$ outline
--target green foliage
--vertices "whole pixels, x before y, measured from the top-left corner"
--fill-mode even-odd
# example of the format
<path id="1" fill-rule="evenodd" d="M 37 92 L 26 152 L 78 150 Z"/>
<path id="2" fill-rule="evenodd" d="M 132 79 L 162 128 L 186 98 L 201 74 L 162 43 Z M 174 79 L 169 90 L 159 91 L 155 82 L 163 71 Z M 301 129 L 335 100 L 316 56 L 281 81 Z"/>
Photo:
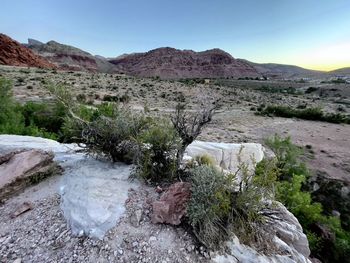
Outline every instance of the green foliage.
<path id="1" fill-rule="evenodd" d="M 303 150 L 299 147 L 293 144 L 290 137 L 282 138 L 276 134 L 274 137 L 268 138 L 265 142 L 267 146 L 269 146 L 274 153 L 276 158 L 276 164 L 280 172 L 280 179 L 286 180 L 290 179 L 293 174 L 303 175 L 307 177 L 309 176 L 309 172 L 305 164 L 306 163 L 301 162 L 300 158 L 303 154 Z"/>
<path id="2" fill-rule="evenodd" d="M 41 104 L 29 102 L 23 105 L 23 106 L 15 102 L 12 95 L 12 82 L 3 78 L 0 78 L 0 134 L 12 134 L 23 135 L 38 136 L 53 139 L 57 139 L 56 128 L 60 126 L 59 120 L 56 117 L 57 112 L 50 113 L 48 105 L 41 103 Z"/>
<path id="3" fill-rule="evenodd" d="M 276 136 L 267 140 L 267 143 L 275 153 L 276 157 L 276 165 L 274 170 L 278 171 L 277 181 L 275 182 L 276 188 L 276 199 L 284 204 L 298 219 L 308 237 L 312 255 L 322 259 L 323 262 L 346 262 L 350 255 L 350 232 L 343 229 L 340 219 L 333 216 L 328 216 L 323 213 L 323 209 L 321 204 L 313 201 L 310 193 L 304 190 L 309 173 L 304 163 L 300 162 L 301 153 L 300 149 L 292 143 L 289 137 L 283 138 Z M 335 237 L 334 241 L 318 231 L 316 231 L 318 224 L 327 230 Z M 258 163 L 257 172 L 258 178 L 260 169 Z M 266 163 L 259 164 L 266 167 Z"/>
<path id="4" fill-rule="evenodd" d="M 171 124 L 165 120 L 153 121 L 148 129 L 139 134 L 138 139 L 140 150 L 137 162 L 138 166 L 136 172 L 138 176 L 149 182 L 160 182 L 166 180 L 171 180 L 175 178 L 177 171 L 177 163 L 176 156 L 181 143 L 181 141 L 177 133 Z"/>
<path id="5" fill-rule="evenodd" d="M 298 219 L 300 223 L 303 227 L 307 229 L 310 225 L 319 221 L 322 216 L 322 207 L 320 203 L 316 203 L 312 202 L 310 193 L 301 191 L 302 187 L 306 179 L 304 175 L 293 175 L 290 181 L 282 181 L 278 182 L 277 187 L 276 199 L 283 203 Z"/>
<path id="6" fill-rule="evenodd" d="M 197 238 L 205 245 L 210 248 L 218 248 L 223 241 L 227 240 L 228 236 L 227 222 L 231 209 L 231 196 L 230 191 L 233 186 L 231 181 L 223 175 L 220 171 L 213 167 L 204 165 L 205 166 L 199 166 L 190 171 L 191 175 L 192 189 L 192 194 L 187 211 L 190 223 Z"/>
<path id="7" fill-rule="evenodd" d="M 289 106 L 279 105 L 269 105 L 257 113 L 261 115 L 275 116 L 289 118 L 296 118 L 310 120 L 321 121 L 335 123 L 343 123 L 350 124 L 350 116 L 340 113 L 324 113 L 322 109 L 318 107 L 309 108 L 301 109 L 296 109 Z"/>
<path id="8" fill-rule="evenodd" d="M 236 174 L 225 174 L 221 172 L 216 168 L 212 166 L 204 165 L 198 166 L 190 170 L 192 186 L 192 196 L 187 210 L 190 223 L 198 240 L 206 246 L 212 249 L 216 249 L 234 233 L 239 237 L 240 241 L 246 244 L 261 247 L 264 239 L 265 238 L 261 238 L 262 232 L 259 228 L 263 225 L 264 217 L 261 213 L 265 207 L 264 199 L 273 196 L 273 179 L 277 175 L 273 170 L 264 172 L 261 167 L 258 177 L 254 178 L 253 174 L 249 173 L 247 164 L 241 163 L 239 169 L 241 180 L 237 185 L 237 178 Z"/>

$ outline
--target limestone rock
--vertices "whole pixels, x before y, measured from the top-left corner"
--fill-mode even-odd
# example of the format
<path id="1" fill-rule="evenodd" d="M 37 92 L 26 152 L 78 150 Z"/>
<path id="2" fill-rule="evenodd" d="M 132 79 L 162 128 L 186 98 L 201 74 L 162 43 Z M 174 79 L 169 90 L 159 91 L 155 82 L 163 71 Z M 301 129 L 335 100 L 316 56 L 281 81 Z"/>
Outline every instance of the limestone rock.
<path id="1" fill-rule="evenodd" d="M 218 168 L 225 171 L 234 173 L 240 176 L 240 173 L 237 173 L 241 164 L 247 165 L 248 171 L 253 172 L 255 168 L 255 164 L 262 160 L 264 156 L 264 149 L 261 144 L 253 143 L 221 143 L 213 142 L 195 141 L 188 146 L 185 152 L 184 160 L 185 162 L 197 156 L 204 155 L 210 155 L 215 162 Z"/>
<path id="2" fill-rule="evenodd" d="M 191 194 L 190 190 L 191 186 L 190 183 L 182 182 L 178 182 L 171 185 L 167 191 L 162 194 L 159 201 L 153 202 L 153 208 L 152 223 L 166 223 L 174 225 L 179 225 L 183 216 L 186 212 L 186 205 L 190 198 Z"/>
<path id="3" fill-rule="evenodd" d="M 24 150 L 11 152 L 0 157 L 0 200 L 9 196 L 17 193 L 22 190 L 27 186 L 31 184 L 36 182 L 40 179 L 51 175 L 56 172 L 58 167 L 53 161 L 54 156 L 52 152 L 48 152 L 32 149 L 34 150 Z"/>
<path id="4" fill-rule="evenodd" d="M 60 192 L 62 199 L 61 207 L 73 233 L 77 235 L 81 233 L 91 237 L 102 239 L 107 230 L 113 227 L 125 211 L 125 202 L 128 197 L 128 190 L 133 187 L 137 188 L 137 182 L 131 182 L 128 180 L 131 170 L 131 166 L 120 163 L 114 163 L 104 162 L 88 157 L 73 163 L 70 167 L 67 167 L 62 180 Z"/>

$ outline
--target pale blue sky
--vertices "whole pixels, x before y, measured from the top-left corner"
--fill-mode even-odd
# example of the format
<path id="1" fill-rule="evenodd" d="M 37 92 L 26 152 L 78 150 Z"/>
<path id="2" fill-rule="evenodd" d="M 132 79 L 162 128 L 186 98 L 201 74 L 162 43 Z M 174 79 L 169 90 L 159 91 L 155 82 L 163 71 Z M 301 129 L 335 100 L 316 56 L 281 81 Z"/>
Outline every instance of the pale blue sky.
<path id="1" fill-rule="evenodd" d="M 198 51 L 214 48 L 220 48 L 230 53 L 235 57 L 242 58 L 257 62 L 273 62 L 299 65 L 311 68 L 331 68 L 350 65 L 350 0 L 247 0 L 243 1 L 225 0 L 132 0 L 119 1 L 103 0 L 97 1 L 83 0 L 1 0 L 0 31 L 21 42 L 26 42 L 29 37 L 45 42 L 53 40 L 78 47 L 91 53 L 111 57 L 126 53 L 145 51 L 164 46 L 169 46 L 181 49 L 192 49 Z"/>

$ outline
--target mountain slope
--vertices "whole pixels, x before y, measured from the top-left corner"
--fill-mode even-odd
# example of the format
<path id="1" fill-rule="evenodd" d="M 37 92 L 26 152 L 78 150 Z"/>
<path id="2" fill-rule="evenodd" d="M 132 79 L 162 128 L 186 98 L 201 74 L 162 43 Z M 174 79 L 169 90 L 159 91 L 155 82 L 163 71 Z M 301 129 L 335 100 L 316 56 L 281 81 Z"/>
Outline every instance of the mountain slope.
<path id="1" fill-rule="evenodd" d="M 127 74 L 143 77 L 158 77 L 165 79 L 194 78 L 215 78 L 228 77 L 257 76 L 259 75 L 254 67 L 243 61 L 235 59 L 229 54 L 219 49 L 214 49 L 201 52 L 197 52 L 190 50 L 182 50 L 167 47 L 155 49 L 144 53 L 136 53 L 128 55 L 123 55 L 117 58 L 109 60 L 112 63 L 116 65 L 119 70 L 123 71 Z"/>
<path id="2" fill-rule="evenodd" d="M 100 56 L 94 56 L 89 53 L 77 48 L 71 46 L 58 43 L 54 41 L 50 41 L 45 44 L 33 39 L 29 39 L 26 45 L 36 53 L 44 57 L 56 65 L 61 69 L 70 70 L 77 70 L 82 71 L 99 72 L 112 73 L 116 72 L 114 65 L 108 62 L 107 60 Z"/>
<path id="3" fill-rule="evenodd" d="M 54 65 L 45 59 L 35 54 L 29 49 L 25 47 L 18 42 L 3 34 L 0 34 L 0 64 L 6 65 L 17 66 L 24 66 L 44 68 L 55 68 L 55 65 Z"/>
<path id="4" fill-rule="evenodd" d="M 268 77 L 277 78 L 297 78 L 308 77 L 310 78 L 315 77 L 319 77 L 324 76 L 325 72 L 313 70 L 306 69 L 298 66 L 272 63 L 254 63 L 249 61 L 243 60 L 245 61 L 251 65 L 261 74 Z"/>

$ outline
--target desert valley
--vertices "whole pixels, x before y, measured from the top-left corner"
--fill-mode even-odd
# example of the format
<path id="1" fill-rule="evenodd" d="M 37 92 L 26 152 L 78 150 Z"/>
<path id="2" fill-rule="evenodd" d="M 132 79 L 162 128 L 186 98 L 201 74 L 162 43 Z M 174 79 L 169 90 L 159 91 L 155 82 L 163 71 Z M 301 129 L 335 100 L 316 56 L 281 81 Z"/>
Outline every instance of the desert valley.
<path id="1" fill-rule="evenodd" d="M 254 63 L 216 48 L 199 52 L 168 47 L 161 47 L 147 52 L 126 54 L 110 58 L 94 55 L 75 47 L 52 41 L 45 43 L 32 39 L 22 44 L 0 33 L 0 110 L 0 171 L 0 262 L 349 262 L 350 250 L 350 67 L 327 71 L 310 70 L 291 65 Z M 221 170 L 239 177 L 246 186 L 254 189 L 254 198 L 239 193 L 247 206 L 254 205 L 255 194 L 266 188 L 269 180 L 276 180 L 273 191 L 280 206 L 265 205 L 271 194 L 261 193 L 264 205 L 254 216 L 266 213 L 265 219 L 241 229 L 224 216 L 221 222 L 233 227 L 234 237 L 226 248 L 212 246 L 201 231 L 210 231 L 192 219 L 191 215 L 197 208 L 190 202 L 201 203 L 195 188 L 198 181 L 185 178 L 200 171 L 202 159 L 195 158 L 205 155 L 218 168 L 210 176 Z M 157 170 L 145 171 L 145 162 L 161 151 L 171 153 L 176 140 L 185 141 L 184 131 L 193 135 L 184 156 L 192 160 L 185 165 L 195 165 L 188 171 L 178 167 L 177 176 L 161 180 L 163 165 Z M 137 118 L 153 119 L 146 130 L 131 136 L 116 145 L 116 128 L 133 130 L 124 122 Z M 10 128 L 11 121 L 2 116 L 19 116 L 7 113 L 4 107 L 13 104 L 27 122 L 21 131 Z M 226 208 L 225 197 L 233 189 L 215 192 L 212 203 L 218 202 L 218 207 L 201 216 L 205 217 L 213 212 L 218 217 Z M 273 160 L 275 167 L 260 173 L 261 183 L 257 186 L 248 174 L 267 159 Z M 126 140 L 129 149 L 137 146 L 141 149 L 136 163 L 118 155 Z M 142 177 L 129 181 L 128 176 L 133 166 L 141 170 Z M 249 215 L 236 212 L 232 195 L 228 202 L 240 219 L 252 220 Z M 65 109 L 57 118 L 54 108 L 60 101 Z M 210 178 L 200 189 L 210 189 L 217 182 Z M 179 134 L 168 139 L 173 130 L 168 127 L 168 120 Z M 159 145 L 148 157 L 147 145 Z M 256 234 L 254 229 L 264 223 L 263 234 Z M 297 178 L 293 175 L 306 175 L 298 187 Z M 157 158 L 152 161 L 149 166 L 157 166 Z M 121 115 L 123 124 L 114 123 Z M 122 113 L 113 115 L 116 106 Z M 107 137 L 102 147 L 98 142 Z M 307 169 L 307 174 L 300 174 L 301 169 Z M 200 132 L 194 136 L 193 132 L 197 127 Z M 184 126 L 178 127 L 182 116 Z M 271 216 L 267 210 L 278 211 Z M 179 104 L 187 108 L 182 113 Z M 186 213 L 183 206 L 190 203 Z M 263 243 L 259 238 L 272 241 Z M 192 190 L 185 189 L 192 183 Z"/>

